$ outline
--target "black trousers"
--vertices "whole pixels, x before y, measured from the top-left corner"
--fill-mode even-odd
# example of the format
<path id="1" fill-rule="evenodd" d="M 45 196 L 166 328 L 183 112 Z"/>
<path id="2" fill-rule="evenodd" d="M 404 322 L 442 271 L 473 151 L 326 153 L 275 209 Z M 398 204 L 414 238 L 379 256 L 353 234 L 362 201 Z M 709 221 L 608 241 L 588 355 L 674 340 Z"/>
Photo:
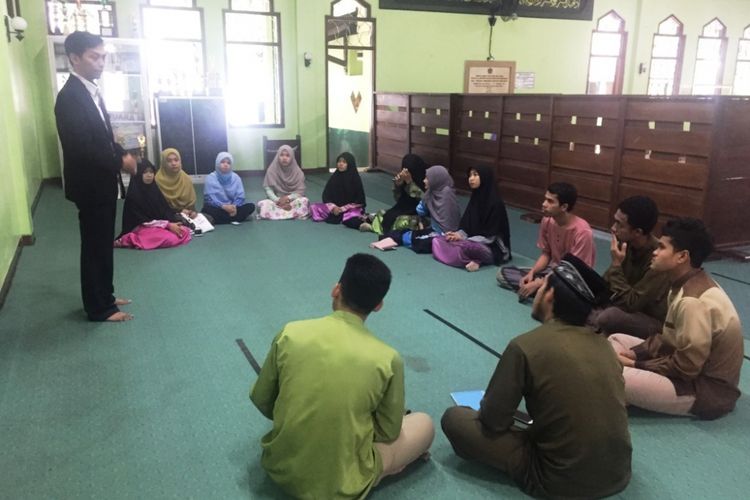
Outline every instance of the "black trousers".
<path id="1" fill-rule="evenodd" d="M 214 220 L 215 224 L 228 224 L 232 222 L 242 222 L 255 211 L 255 205 L 252 203 L 247 203 L 237 207 L 237 214 L 232 218 L 223 208 L 210 205 L 203 205 L 202 212 L 211 216 Z"/>
<path id="2" fill-rule="evenodd" d="M 81 290 L 84 310 L 91 321 L 103 321 L 119 310 L 115 303 L 113 280 L 113 245 L 115 234 L 116 201 L 114 198 L 111 203 L 85 204 L 81 203 L 77 204 L 79 212 L 79 227 L 81 239 L 80 266 Z"/>
<path id="3" fill-rule="evenodd" d="M 347 227 L 353 229 L 358 229 L 363 221 L 358 217 L 354 217 L 347 220 L 343 220 L 343 214 L 335 215 L 331 212 L 324 221 L 329 224 L 342 224 Z"/>

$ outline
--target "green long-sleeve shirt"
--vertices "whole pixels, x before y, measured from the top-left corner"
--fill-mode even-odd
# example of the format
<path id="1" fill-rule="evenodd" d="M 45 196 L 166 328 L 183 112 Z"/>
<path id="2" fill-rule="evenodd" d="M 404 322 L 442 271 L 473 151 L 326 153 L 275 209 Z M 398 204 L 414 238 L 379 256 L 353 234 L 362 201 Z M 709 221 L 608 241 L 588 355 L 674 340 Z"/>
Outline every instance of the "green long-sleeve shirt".
<path id="1" fill-rule="evenodd" d="M 669 279 L 666 272 L 655 272 L 650 267 L 653 252 L 657 246 L 658 241 L 653 235 L 645 247 L 638 249 L 628 246 L 624 260 L 620 266 L 613 265 L 605 272 L 604 277 L 612 293 L 611 303 L 627 312 L 641 312 L 662 322 L 665 318 L 667 309 L 667 298 L 669 287 Z"/>
<path id="2" fill-rule="evenodd" d="M 378 339 L 367 329 L 360 318 L 348 312 L 337 311 L 327 317 L 289 323 L 274 339 L 258 379 L 251 392 L 250 399 L 266 417 L 273 420 L 273 429 L 262 438 L 262 465 L 274 481 L 294 497 L 314 499 L 364 498 L 382 471 L 381 460 L 373 442 L 391 442 L 399 436 L 404 412 L 404 375 L 402 358 L 395 350 Z"/>

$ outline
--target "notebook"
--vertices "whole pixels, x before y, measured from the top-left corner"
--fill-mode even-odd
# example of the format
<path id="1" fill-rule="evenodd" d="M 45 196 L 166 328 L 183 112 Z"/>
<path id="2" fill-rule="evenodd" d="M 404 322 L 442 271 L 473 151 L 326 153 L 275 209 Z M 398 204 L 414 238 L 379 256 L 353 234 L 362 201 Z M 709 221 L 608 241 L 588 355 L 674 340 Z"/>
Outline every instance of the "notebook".
<path id="1" fill-rule="evenodd" d="M 479 411 L 481 401 L 484 396 L 485 390 L 474 390 L 472 391 L 458 391 L 450 393 L 452 400 L 459 406 L 466 406 Z M 533 419 L 527 413 L 517 410 L 514 415 L 514 419 L 522 424 L 529 425 L 533 424 Z"/>

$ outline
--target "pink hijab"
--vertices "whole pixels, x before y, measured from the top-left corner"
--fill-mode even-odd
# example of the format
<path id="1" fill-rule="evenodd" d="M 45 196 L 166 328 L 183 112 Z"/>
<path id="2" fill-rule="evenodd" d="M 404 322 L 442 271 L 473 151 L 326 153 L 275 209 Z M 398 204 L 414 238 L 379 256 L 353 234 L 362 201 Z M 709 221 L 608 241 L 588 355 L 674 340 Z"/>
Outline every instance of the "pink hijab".
<path id="1" fill-rule="evenodd" d="M 282 196 L 296 193 L 303 196 L 305 192 L 305 177 L 303 172 L 296 160 L 293 148 L 287 145 L 283 145 L 278 150 L 274 159 L 269 166 L 265 175 L 263 186 L 272 188 L 276 194 Z M 282 151 L 287 151 L 291 157 L 292 161 L 288 166 L 283 167 L 278 159 Z"/>

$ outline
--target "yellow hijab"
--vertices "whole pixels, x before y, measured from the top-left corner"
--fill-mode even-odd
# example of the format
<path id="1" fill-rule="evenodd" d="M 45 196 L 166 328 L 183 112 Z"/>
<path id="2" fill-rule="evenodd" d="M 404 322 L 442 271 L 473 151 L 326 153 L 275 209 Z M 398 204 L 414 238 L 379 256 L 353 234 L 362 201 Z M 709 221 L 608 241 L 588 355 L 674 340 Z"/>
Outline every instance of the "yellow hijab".
<path id="1" fill-rule="evenodd" d="M 160 167 L 155 177 L 156 182 L 171 208 L 180 211 L 184 209 L 195 210 L 196 200 L 196 193 L 190 177 L 182 170 L 174 174 L 168 169 L 167 158 L 171 153 L 181 159 L 179 152 L 173 148 L 169 148 L 161 151 Z"/>

